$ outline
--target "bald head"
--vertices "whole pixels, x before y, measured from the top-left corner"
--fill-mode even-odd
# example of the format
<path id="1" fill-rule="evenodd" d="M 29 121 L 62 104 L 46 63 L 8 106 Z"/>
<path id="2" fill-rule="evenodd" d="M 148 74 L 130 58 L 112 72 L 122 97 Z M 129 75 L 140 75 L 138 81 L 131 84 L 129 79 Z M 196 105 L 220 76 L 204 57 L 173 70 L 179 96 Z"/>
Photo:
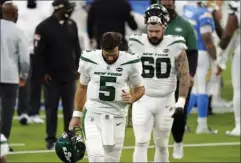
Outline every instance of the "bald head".
<path id="1" fill-rule="evenodd" d="M 14 3 L 10 2 L 5 2 L 2 6 L 2 15 L 3 19 L 12 21 L 16 22 L 18 15 L 18 9 L 16 5 Z"/>

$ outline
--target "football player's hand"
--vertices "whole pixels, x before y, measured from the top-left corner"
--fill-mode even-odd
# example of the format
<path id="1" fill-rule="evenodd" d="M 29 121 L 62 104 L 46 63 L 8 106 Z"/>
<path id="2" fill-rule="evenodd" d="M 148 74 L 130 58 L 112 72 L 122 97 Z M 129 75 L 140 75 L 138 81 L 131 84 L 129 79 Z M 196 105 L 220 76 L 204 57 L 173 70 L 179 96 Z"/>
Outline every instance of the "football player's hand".
<path id="1" fill-rule="evenodd" d="M 82 120 L 82 119 L 78 117 L 72 117 L 72 118 L 69 125 L 69 130 L 72 130 L 74 127 L 79 126 L 81 129 L 82 122 L 81 124 Z"/>
<path id="2" fill-rule="evenodd" d="M 223 69 L 219 66 L 217 64 L 216 75 L 217 76 L 218 76 L 222 73 Z"/>
<path id="3" fill-rule="evenodd" d="M 47 73 L 44 77 L 44 82 L 45 80 L 46 84 L 50 84 L 52 81 L 52 79 Z"/>
<path id="4" fill-rule="evenodd" d="M 19 87 L 24 87 L 26 83 L 26 81 L 25 80 L 20 78 L 19 83 Z"/>
<path id="5" fill-rule="evenodd" d="M 122 92 L 121 97 L 124 102 L 128 104 L 129 104 L 133 103 L 132 96 L 129 94 L 131 93 L 129 93 L 124 90 L 122 90 Z"/>
<path id="6" fill-rule="evenodd" d="M 175 118 L 184 116 L 185 113 L 183 108 L 179 107 L 178 107 L 174 109 L 176 110 L 175 111 L 173 115 L 172 114 L 172 118 Z"/>

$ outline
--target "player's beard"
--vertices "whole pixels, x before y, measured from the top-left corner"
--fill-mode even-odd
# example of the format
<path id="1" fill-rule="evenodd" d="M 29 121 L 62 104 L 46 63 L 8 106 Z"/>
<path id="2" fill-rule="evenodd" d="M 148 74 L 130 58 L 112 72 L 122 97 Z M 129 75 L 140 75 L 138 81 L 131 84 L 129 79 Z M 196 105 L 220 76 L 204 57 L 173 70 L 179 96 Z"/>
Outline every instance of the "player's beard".
<path id="1" fill-rule="evenodd" d="M 152 38 L 148 37 L 149 42 L 153 45 L 156 46 L 160 44 L 163 39 L 163 35 L 161 38 L 155 37 L 150 37 Z"/>
<path id="2" fill-rule="evenodd" d="M 119 55 L 112 60 L 108 60 L 102 53 L 102 56 L 105 62 L 110 65 L 116 62 L 118 58 Z"/>

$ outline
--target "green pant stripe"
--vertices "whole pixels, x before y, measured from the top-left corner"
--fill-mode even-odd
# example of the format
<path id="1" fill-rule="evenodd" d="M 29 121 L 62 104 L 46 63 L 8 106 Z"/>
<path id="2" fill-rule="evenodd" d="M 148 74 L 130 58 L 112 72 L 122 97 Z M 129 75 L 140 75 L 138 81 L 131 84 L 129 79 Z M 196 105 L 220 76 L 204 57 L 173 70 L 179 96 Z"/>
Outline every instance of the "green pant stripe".
<path id="1" fill-rule="evenodd" d="M 85 122 L 84 124 L 86 113 L 87 115 L 87 109 L 85 108 L 83 113 L 82 122 L 82 130 L 84 138 L 86 139 L 85 129 L 84 125 L 85 127 Z"/>

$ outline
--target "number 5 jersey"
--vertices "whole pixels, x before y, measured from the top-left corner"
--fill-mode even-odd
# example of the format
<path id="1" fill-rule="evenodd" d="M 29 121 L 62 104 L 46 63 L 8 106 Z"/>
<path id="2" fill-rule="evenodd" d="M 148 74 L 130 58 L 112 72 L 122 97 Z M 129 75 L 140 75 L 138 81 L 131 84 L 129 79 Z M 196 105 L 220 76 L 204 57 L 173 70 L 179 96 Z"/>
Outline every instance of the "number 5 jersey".
<path id="1" fill-rule="evenodd" d="M 81 75 L 80 76 L 80 80 L 81 84 L 88 85 L 87 96 L 87 100 L 85 106 L 87 110 L 96 113 L 104 114 L 109 114 L 113 115 L 117 117 L 122 117 L 126 116 L 127 112 L 127 104 L 123 102 L 121 96 L 122 90 L 129 91 L 129 87 L 131 84 L 134 88 L 143 86 L 143 81 L 141 76 L 142 70 L 141 60 L 138 56 L 125 52 L 120 51 L 118 58 L 116 62 L 110 65 L 105 62 L 102 56 L 102 50 L 93 50 L 91 51 L 84 51 L 80 58 L 79 67 L 78 71 Z"/>
<path id="2" fill-rule="evenodd" d="M 143 34 L 139 35 L 135 34 L 129 38 L 129 51 L 140 55 L 143 67 L 142 75 L 144 79 L 145 91 L 145 95 L 152 97 L 162 97 L 172 93 L 176 91 L 177 75 L 175 61 L 178 56 L 182 51 L 187 49 L 184 37 L 178 36 L 168 35 L 164 36 L 162 41 L 159 45 L 155 46 L 150 43 L 148 39 L 147 34 Z"/>

